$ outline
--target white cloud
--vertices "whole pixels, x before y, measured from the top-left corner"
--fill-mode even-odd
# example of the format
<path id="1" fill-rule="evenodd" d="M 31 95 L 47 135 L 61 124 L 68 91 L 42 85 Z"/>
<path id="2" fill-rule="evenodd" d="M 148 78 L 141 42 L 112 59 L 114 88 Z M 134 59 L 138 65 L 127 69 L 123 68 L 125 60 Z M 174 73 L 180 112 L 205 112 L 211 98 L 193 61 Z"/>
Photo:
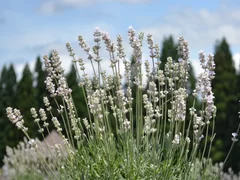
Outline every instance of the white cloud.
<path id="1" fill-rule="evenodd" d="M 62 11 L 66 9 L 67 8 L 77 8 L 87 6 L 92 6 L 101 3 L 117 2 L 116 1 L 124 3 L 145 3 L 153 1 L 154 0 L 45 0 L 42 4 L 40 8 L 40 11 L 47 14 L 54 14 Z"/>
<path id="2" fill-rule="evenodd" d="M 233 58 L 236 70 L 239 72 L 240 70 L 240 53 L 237 53 L 233 55 Z"/>
<path id="3" fill-rule="evenodd" d="M 92 68 L 90 62 L 86 59 L 86 54 L 81 48 L 78 43 L 77 36 L 82 35 L 87 43 L 91 48 L 94 44 L 93 39 L 94 39 L 93 34 L 95 26 L 100 26 L 103 31 L 107 30 L 112 40 L 116 39 L 116 34 L 113 27 L 108 25 L 100 22 L 96 24 L 95 23 L 88 25 L 83 29 L 82 29 L 81 25 L 77 26 L 71 26 L 71 30 L 64 32 L 61 31 L 53 34 L 51 30 L 39 35 L 39 36 L 33 35 L 39 32 L 33 32 L 29 34 L 25 34 L 22 36 L 16 38 L 18 38 L 17 42 L 23 42 L 22 45 L 27 52 L 33 54 L 29 59 L 28 64 L 29 62 L 31 71 L 35 70 L 34 69 L 35 61 L 34 59 L 38 53 L 41 56 L 45 55 L 49 55 L 49 54 L 54 48 L 58 51 L 62 65 L 66 73 L 70 72 L 69 71 L 71 66 L 72 60 L 67 51 L 65 44 L 69 39 L 73 49 L 76 54 L 76 57 L 80 57 L 84 58 L 86 65 L 86 69 L 89 74 L 92 75 Z M 105 50 L 106 48 L 103 42 L 101 43 L 102 51 L 101 56 L 103 57 L 103 61 L 101 63 L 105 70 L 109 73 L 111 72 L 109 65 L 110 65 L 109 61 L 108 54 Z M 25 66 L 26 61 L 22 60 L 21 62 L 14 64 L 18 78 L 18 80 L 21 78 L 22 72 Z M 121 64 L 121 69 L 122 71 L 123 64 Z M 77 33 L 80 28 L 80 34 Z M 127 42 L 124 44 L 129 46 Z M 127 54 L 131 53 L 128 50 Z M 61 40 L 55 40 L 59 38 Z"/>
<path id="4" fill-rule="evenodd" d="M 143 28 L 142 31 L 151 33 L 158 41 L 162 40 L 163 36 L 171 34 L 175 37 L 178 37 L 182 35 L 189 41 L 190 46 L 200 49 L 207 45 L 211 46 L 215 43 L 216 39 L 219 39 L 226 36 L 227 41 L 232 45 L 240 45 L 240 40 L 239 42 L 240 36 L 240 14 L 239 10 L 235 8 L 229 9 L 224 7 L 214 12 L 205 9 L 197 10 L 183 9 L 170 12 L 169 11 L 169 15 L 164 17 L 162 22 L 163 23 L 159 24 L 159 19 L 157 24 L 149 27 Z"/>
<path id="5" fill-rule="evenodd" d="M 26 65 L 25 63 L 15 63 L 14 66 L 15 72 L 16 70 L 17 80 L 20 80 L 22 76 L 22 73 Z M 31 60 L 33 61 L 29 61 L 28 63 L 30 71 L 33 72 L 35 67 L 35 60 Z"/>
<path id="6" fill-rule="evenodd" d="M 43 13 L 50 14 L 59 12 L 61 9 L 56 3 L 53 2 L 55 1 L 47 1 L 45 2 L 44 2 L 40 8 L 40 9 Z"/>
<path id="7" fill-rule="evenodd" d="M 203 70 L 200 65 L 200 61 L 197 59 L 193 59 L 192 61 L 191 59 L 191 64 L 193 68 L 195 75 L 196 78 L 201 72 L 202 74 Z"/>
<path id="8" fill-rule="evenodd" d="M 155 42 L 161 42 L 164 36 L 172 35 L 176 38 L 183 35 L 189 43 L 191 57 L 195 57 L 191 62 L 193 67 L 196 75 L 200 74 L 202 71 L 200 67 L 200 63 L 198 59 L 196 59 L 197 55 L 198 57 L 197 50 L 204 49 L 213 50 L 213 46 L 216 41 L 221 39 L 222 37 L 226 37 L 227 41 L 232 46 L 240 46 L 240 11 L 235 8 L 227 8 L 226 6 L 214 12 L 204 9 L 196 11 L 188 9 L 184 9 L 173 11 L 167 16 L 163 18 L 162 24 L 157 23 L 149 27 L 142 28 L 140 31 L 152 34 Z M 240 53 L 238 52 L 233 55 L 233 61 L 234 59 L 236 69 L 239 71 L 240 61 Z M 205 52 L 208 53 L 214 53 L 212 52 Z"/>

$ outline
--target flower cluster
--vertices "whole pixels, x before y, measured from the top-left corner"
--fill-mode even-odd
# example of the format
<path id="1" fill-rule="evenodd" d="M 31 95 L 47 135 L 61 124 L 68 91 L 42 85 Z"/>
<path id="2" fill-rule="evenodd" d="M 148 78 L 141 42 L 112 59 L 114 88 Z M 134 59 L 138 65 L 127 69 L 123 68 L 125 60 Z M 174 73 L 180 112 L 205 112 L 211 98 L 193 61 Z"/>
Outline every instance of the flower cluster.
<path id="1" fill-rule="evenodd" d="M 203 72 L 198 77 L 195 90 L 193 92 L 188 91 L 189 67 L 189 50 L 188 43 L 182 36 L 178 40 L 179 44 L 177 49 L 179 59 L 168 57 L 163 68 L 159 60 L 160 54 L 159 46 L 154 44 L 152 35 L 148 34 L 146 39 L 148 46 L 150 59 L 143 61 L 143 48 L 144 33 L 137 34 L 133 28 L 129 27 L 128 33 L 129 43 L 132 49 L 132 56 L 131 61 L 126 57 L 121 36 L 117 36 L 116 43 L 112 41 L 108 33 L 96 28 L 93 34 L 95 44 L 91 48 L 82 36 L 78 36 L 79 45 L 87 55 L 88 60 L 92 67 L 94 75 L 90 77 L 85 69 L 84 57 L 77 58 L 70 43 L 66 43 L 66 47 L 72 59 L 73 64 L 76 69 L 80 88 L 84 97 L 88 116 L 84 117 L 78 114 L 71 94 L 72 90 L 68 85 L 57 50 L 53 50 L 51 57 L 44 56 L 44 61 L 48 74 L 45 81 L 46 86 L 51 98 L 51 102 L 47 97 L 43 97 L 44 108 L 30 110 L 33 119 L 37 124 L 42 135 L 49 131 L 48 126 L 52 123 L 64 142 L 60 145 L 46 146 L 50 155 L 60 161 L 63 156 L 62 147 L 66 147 L 66 151 L 70 156 L 66 165 L 48 167 L 56 177 L 63 172 L 63 179 L 73 177 L 71 173 L 75 172 L 74 177 L 83 177 L 83 179 L 118 179 L 123 177 L 129 179 L 133 178 L 138 179 L 159 179 L 159 175 L 165 179 L 171 177 L 175 179 L 181 178 L 202 179 L 201 175 L 205 173 L 207 165 L 202 162 L 208 141 L 210 124 L 216 115 L 216 108 L 214 104 L 214 96 L 212 89 L 211 82 L 215 75 L 214 71 L 215 67 L 212 54 L 206 57 L 203 52 L 198 53 Z M 28 136 L 22 115 L 19 110 L 7 107 L 7 115 L 11 122 L 24 132 L 28 139 L 28 145 L 37 153 L 40 149 L 37 143 Z M 112 74 L 108 75 L 102 64 L 104 60 L 99 51 L 105 49 L 109 55 L 109 61 Z M 194 96 L 194 104 L 189 110 L 190 118 L 188 119 L 187 97 Z M 200 142 L 204 142 L 204 148 L 201 161 L 198 160 Z M 232 141 L 237 142 L 238 130 L 232 134 Z M 201 111 L 195 106 L 195 100 L 203 104 Z M 120 73 L 122 62 L 125 69 L 124 76 Z M 195 177 L 191 172 L 199 172 L 199 177 Z M 52 102 L 56 102 L 56 111 L 53 110 Z M 48 114 L 52 118 L 50 123 L 47 118 Z M 146 77 L 146 87 L 144 82 Z M 5 162 L 9 164 L 10 160 Z M 45 157 L 41 158 L 45 161 Z"/>
<path id="2" fill-rule="evenodd" d="M 15 124 L 15 125 L 19 130 L 20 128 L 23 132 L 27 132 L 28 128 L 24 126 L 24 120 L 21 114 L 20 110 L 16 109 L 17 108 L 13 109 L 12 107 L 8 107 L 6 110 L 7 116 L 12 123 Z"/>
<path id="3" fill-rule="evenodd" d="M 213 60 L 213 56 L 209 54 L 207 60 L 205 58 L 205 54 L 202 52 L 200 52 L 199 55 L 201 66 L 204 70 L 205 71 L 198 76 L 198 80 L 196 85 L 196 89 L 193 91 L 193 95 L 197 97 L 200 93 L 202 99 L 205 104 L 205 109 L 203 113 L 203 117 L 204 117 L 206 122 L 208 123 L 208 121 L 212 118 L 213 112 L 215 115 L 216 108 L 214 105 L 214 100 L 213 102 L 214 96 L 212 91 L 211 82 L 211 81 L 214 77 L 214 73 L 215 65 Z"/>
<path id="4" fill-rule="evenodd" d="M 41 142 L 37 139 L 32 139 L 28 141 L 25 137 L 22 143 L 21 141 L 16 148 L 6 147 L 6 154 L 3 161 L 4 161 L 3 172 L 4 178 L 8 179 L 12 179 L 16 178 L 18 174 L 22 174 L 27 173 L 31 174 L 33 172 L 39 176 L 43 176 L 47 177 L 47 173 L 49 173 L 50 172 L 46 172 L 46 165 L 43 161 L 48 161 L 48 166 L 52 168 L 56 168 L 59 164 L 63 164 L 64 160 L 66 157 L 63 152 L 64 149 L 61 146 L 61 144 L 55 144 L 49 149 L 45 148 L 46 144 L 42 142 Z M 39 154 L 43 155 L 41 156 L 43 157 L 39 157 Z M 37 152 L 36 150 L 37 147 Z"/>

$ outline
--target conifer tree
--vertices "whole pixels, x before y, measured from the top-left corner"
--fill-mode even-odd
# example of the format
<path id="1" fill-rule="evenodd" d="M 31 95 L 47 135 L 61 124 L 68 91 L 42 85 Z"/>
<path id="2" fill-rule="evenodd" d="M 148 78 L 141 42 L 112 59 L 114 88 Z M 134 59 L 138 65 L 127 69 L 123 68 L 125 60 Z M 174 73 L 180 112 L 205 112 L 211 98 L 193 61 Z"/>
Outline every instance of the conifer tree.
<path id="1" fill-rule="evenodd" d="M 1 99 L 0 100 L 0 151 L 1 165 L 3 164 L 2 161 L 3 157 L 5 153 L 6 137 L 5 136 L 5 129 L 7 125 L 7 122 L 5 113 L 6 99 L 7 95 L 6 86 L 7 74 L 7 70 L 6 66 L 4 66 L 1 72 L 0 81 L 0 95 Z"/>
<path id="2" fill-rule="evenodd" d="M 173 61 L 177 61 L 178 54 L 177 53 L 177 43 L 176 45 L 173 38 L 170 34 L 170 36 L 166 38 L 166 37 L 163 39 L 161 52 L 160 55 L 160 62 L 161 60 L 160 69 L 162 69 L 163 70 L 168 57 L 172 57 Z"/>
<path id="3" fill-rule="evenodd" d="M 18 140 L 16 136 L 17 130 L 9 121 L 6 115 L 6 113 L 5 109 L 15 103 L 16 91 L 16 85 L 17 83 L 16 74 L 13 66 L 12 63 L 8 69 L 4 66 L 2 70 L 0 81 L 0 98 L 1 96 L 0 105 L 0 161 L 0 165 L 2 165 L 2 161 L 3 157 L 5 154 L 6 146 L 11 146 L 11 147 L 15 146 L 18 142 Z"/>
<path id="4" fill-rule="evenodd" d="M 232 168 L 235 172 L 239 172 L 240 170 L 240 155 L 239 151 L 240 147 L 240 141 L 236 142 L 238 143 L 235 143 L 234 147 L 229 158 L 227 166 L 228 165 L 232 167 Z M 238 72 L 237 77 L 236 93 L 235 92 L 236 98 L 235 102 L 234 113 L 235 113 L 239 112 L 240 108 L 240 76 L 240 72 Z M 239 118 L 240 118 L 240 114 L 234 114 L 234 117 L 232 123 L 231 121 L 232 132 L 236 132 L 236 129 L 240 121 Z"/>
<path id="5" fill-rule="evenodd" d="M 45 81 L 47 74 L 47 72 L 43 69 L 43 65 L 40 57 L 39 55 L 36 60 L 35 68 L 36 76 L 36 95 L 35 95 L 37 100 L 38 106 L 36 107 L 43 108 L 44 106 L 43 101 L 43 97 L 48 95 L 45 85 L 44 81 Z"/>
<path id="6" fill-rule="evenodd" d="M 29 131 L 28 132 L 30 136 L 34 138 L 35 137 L 38 135 L 38 129 L 36 123 L 34 123 L 33 119 L 31 116 L 30 109 L 37 106 L 37 101 L 35 97 L 36 90 L 33 86 L 33 75 L 29 68 L 28 64 L 26 64 L 23 71 L 21 80 L 19 82 L 17 88 L 17 96 L 15 104 L 15 107 L 21 110 L 21 112 L 24 116 L 24 119 L 26 127 L 28 127 Z M 21 131 L 21 133 L 21 138 L 23 135 Z"/>
<path id="7" fill-rule="evenodd" d="M 72 90 L 72 97 L 77 110 L 78 116 L 82 118 L 88 117 L 87 109 L 85 101 L 82 87 L 79 87 L 79 81 L 77 77 L 77 73 L 75 68 L 73 64 L 72 65 L 70 71 L 67 75 L 66 77 L 67 79 L 68 85 Z"/>
<path id="8" fill-rule="evenodd" d="M 237 130 L 234 121 L 234 120 L 237 115 L 236 108 L 237 105 L 235 93 L 236 87 L 236 71 L 234 65 L 230 48 L 225 38 L 221 39 L 223 40 L 217 42 L 215 48 L 214 60 L 216 65 L 215 73 L 216 73 L 215 79 L 213 79 L 213 90 L 215 98 L 215 104 L 217 108 L 216 120 L 215 127 L 216 136 L 214 145 L 212 149 L 213 155 L 213 161 L 223 161 L 230 147 L 231 141 L 231 133 Z"/>

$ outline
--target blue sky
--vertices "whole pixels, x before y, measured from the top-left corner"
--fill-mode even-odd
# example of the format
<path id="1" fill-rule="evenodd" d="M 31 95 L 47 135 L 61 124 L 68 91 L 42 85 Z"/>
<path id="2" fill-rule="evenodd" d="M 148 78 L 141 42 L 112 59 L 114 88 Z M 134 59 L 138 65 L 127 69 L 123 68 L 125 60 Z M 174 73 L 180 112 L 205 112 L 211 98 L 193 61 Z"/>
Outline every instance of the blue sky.
<path id="1" fill-rule="evenodd" d="M 203 50 L 207 53 L 213 53 L 214 45 L 217 39 L 221 39 L 224 35 L 230 44 L 236 66 L 239 66 L 240 56 L 240 0 L 210 0 L 195 1 L 191 0 L 180 1 L 176 0 L 83 0 L 2 0 L 0 8 L 0 69 L 2 69 L 3 65 L 13 63 L 19 75 L 26 62 L 32 67 L 38 54 L 42 56 L 49 53 L 51 49 L 57 49 L 59 52 L 64 65 L 67 69 L 71 61 L 65 48 L 65 43 L 70 42 L 79 56 L 82 56 L 80 49 L 77 45 L 77 36 L 82 34 L 90 45 L 93 40 L 92 34 L 96 26 L 99 26 L 101 30 L 109 32 L 110 36 L 114 39 L 118 34 L 122 35 L 126 45 L 128 44 L 127 37 L 127 31 L 130 24 L 138 32 L 153 33 L 154 42 L 161 44 L 163 37 L 172 34 L 176 40 L 181 34 L 188 40 L 191 52 L 191 60 L 197 72 L 199 71 L 198 66 L 198 54 L 199 50 Z"/>

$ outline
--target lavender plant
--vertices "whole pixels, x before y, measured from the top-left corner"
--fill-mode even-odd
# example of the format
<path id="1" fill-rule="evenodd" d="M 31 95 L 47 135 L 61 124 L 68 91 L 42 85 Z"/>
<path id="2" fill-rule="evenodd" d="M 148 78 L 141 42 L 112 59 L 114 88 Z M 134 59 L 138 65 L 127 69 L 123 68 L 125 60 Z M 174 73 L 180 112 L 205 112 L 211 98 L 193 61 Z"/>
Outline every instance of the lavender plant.
<path id="1" fill-rule="evenodd" d="M 52 122 L 63 140 L 67 155 L 67 159 L 62 158 L 62 163 L 56 163 L 54 167 L 48 163 L 34 140 L 29 137 L 23 118 L 19 110 L 8 107 L 7 112 L 8 117 L 26 136 L 33 150 L 45 166 L 45 173 L 48 178 L 53 177 L 57 179 L 184 179 L 218 179 L 221 174 L 221 167 L 216 172 L 208 170 L 213 167 L 210 158 L 211 145 L 214 139 L 214 127 L 216 112 L 214 104 L 214 95 L 212 91 L 211 82 L 215 75 L 214 71 L 215 67 L 212 54 L 206 55 L 202 52 L 198 53 L 203 71 L 198 77 L 196 88 L 191 95 L 187 89 L 188 84 L 189 52 L 188 42 L 183 37 L 179 37 L 178 54 L 180 58 L 176 61 L 169 57 L 163 71 L 160 69 L 159 48 L 153 41 L 152 35 L 147 35 L 147 42 L 150 53 L 149 59 L 144 62 L 142 53 L 144 33 L 137 34 L 131 26 L 128 31 L 129 42 L 132 49 L 133 63 L 126 57 L 121 36 L 117 36 L 116 45 L 112 42 L 108 34 L 96 28 L 94 32 L 94 45 L 91 49 L 82 36 L 78 37 L 79 45 L 87 53 L 87 61 L 91 64 L 93 72 L 93 78 L 87 73 L 84 58 L 77 58 L 70 44 L 65 44 L 77 71 L 79 82 L 83 92 L 88 112 L 88 117 L 80 118 L 77 113 L 71 94 L 71 90 L 67 83 L 58 53 L 55 49 L 52 53 L 52 57 L 44 56 L 44 61 L 48 74 L 45 83 L 50 96 L 56 104 L 58 114 L 54 114 L 52 107 L 47 97 L 43 99 L 46 109 L 40 109 L 38 114 L 35 109 L 31 109 L 33 120 L 39 125 L 39 133 L 49 132 L 48 126 L 50 122 L 46 119 L 46 113 L 50 114 Z M 103 59 L 100 54 L 104 45 L 109 56 L 110 67 L 112 72 L 109 76 L 102 66 Z M 194 100 L 191 108 L 186 110 L 186 101 L 189 96 L 193 96 Z M 198 98 L 202 103 L 201 109 L 195 108 L 195 102 Z M 236 141 L 238 130 L 233 136 L 233 145 Z M 125 70 L 123 75 L 120 72 L 122 62 Z M 186 121 L 186 116 L 190 116 L 190 122 Z M 57 116 L 61 118 L 63 123 L 59 123 Z M 67 134 L 62 133 L 64 128 Z M 54 153 L 49 154 L 56 158 Z M 135 96 L 132 91 L 136 89 Z M 51 152 L 52 147 L 47 148 Z M 143 80 L 147 78 L 147 83 Z M 203 148 L 200 148 L 201 143 Z"/>

